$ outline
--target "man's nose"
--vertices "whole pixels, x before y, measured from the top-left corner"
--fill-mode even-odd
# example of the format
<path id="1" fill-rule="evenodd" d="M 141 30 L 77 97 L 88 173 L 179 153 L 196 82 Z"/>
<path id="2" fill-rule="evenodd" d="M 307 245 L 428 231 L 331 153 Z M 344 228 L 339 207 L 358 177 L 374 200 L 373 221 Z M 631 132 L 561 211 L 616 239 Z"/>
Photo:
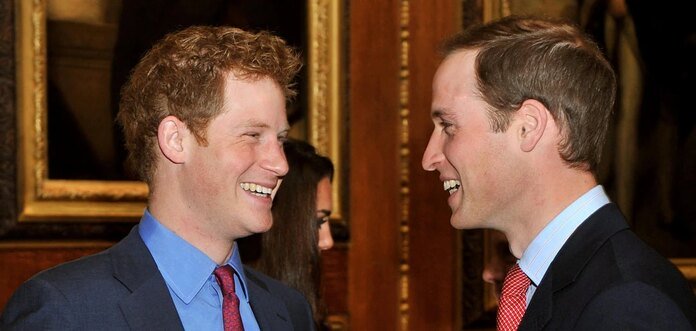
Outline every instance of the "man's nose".
<path id="1" fill-rule="evenodd" d="M 260 165 L 264 168 L 276 174 L 276 176 L 281 177 L 288 173 L 289 167 L 284 153 L 283 148 L 281 143 L 269 143 L 270 147 L 265 150 L 262 164 Z"/>
<path id="2" fill-rule="evenodd" d="M 427 146 L 424 152 L 422 160 L 422 166 L 424 170 L 429 171 L 433 171 L 437 169 L 437 165 L 444 160 L 444 156 L 442 153 L 442 149 L 439 142 L 437 140 L 436 134 L 434 131 L 431 136 Z"/>

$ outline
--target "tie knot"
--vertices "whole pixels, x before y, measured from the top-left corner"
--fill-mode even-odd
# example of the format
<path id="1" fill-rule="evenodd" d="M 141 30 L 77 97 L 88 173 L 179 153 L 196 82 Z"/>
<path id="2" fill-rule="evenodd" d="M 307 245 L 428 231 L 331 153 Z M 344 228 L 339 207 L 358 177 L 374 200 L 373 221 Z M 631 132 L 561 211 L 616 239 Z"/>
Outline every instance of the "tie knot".
<path id="1" fill-rule="evenodd" d="M 235 285 L 233 277 L 234 271 L 230 265 L 218 266 L 214 271 L 214 274 L 219 285 L 224 295 L 230 294 L 235 292 Z"/>
<path id="2" fill-rule="evenodd" d="M 504 280 L 502 292 L 506 294 L 513 295 L 520 295 L 525 294 L 531 282 L 528 276 L 523 272 L 519 266 L 519 264 L 515 264 L 508 272 Z"/>

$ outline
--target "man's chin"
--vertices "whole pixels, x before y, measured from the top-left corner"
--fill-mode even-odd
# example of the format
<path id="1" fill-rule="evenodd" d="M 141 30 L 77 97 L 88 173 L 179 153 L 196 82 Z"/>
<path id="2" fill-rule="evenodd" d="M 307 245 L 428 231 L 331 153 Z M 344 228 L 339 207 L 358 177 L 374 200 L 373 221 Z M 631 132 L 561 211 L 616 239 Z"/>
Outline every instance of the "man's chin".
<path id="1" fill-rule="evenodd" d="M 463 218 L 459 217 L 455 214 L 453 214 L 450 219 L 450 225 L 456 229 L 460 229 L 460 230 L 464 229 L 468 229 L 466 226 L 466 224 Z"/>
<path id="2" fill-rule="evenodd" d="M 272 220 L 271 220 L 260 223 L 258 223 L 252 230 L 253 233 L 264 233 L 268 231 L 272 228 L 273 222 Z"/>
<path id="3" fill-rule="evenodd" d="M 458 211 L 454 211 L 450 219 L 450 224 L 456 229 L 462 230 L 477 229 L 481 227 L 477 224 L 472 223 L 472 219 L 470 217 L 466 217 L 464 213 L 460 210 L 456 210 Z"/>
<path id="4" fill-rule="evenodd" d="M 242 238 L 250 236 L 256 234 L 261 234 L 266 232 L 270 230 L 273 224 L 272 220 L 260 222 L 258 220 L 253 223 L 248 223 L 240 230 L 244 230 L 243 231 L 238 238 Z"/>

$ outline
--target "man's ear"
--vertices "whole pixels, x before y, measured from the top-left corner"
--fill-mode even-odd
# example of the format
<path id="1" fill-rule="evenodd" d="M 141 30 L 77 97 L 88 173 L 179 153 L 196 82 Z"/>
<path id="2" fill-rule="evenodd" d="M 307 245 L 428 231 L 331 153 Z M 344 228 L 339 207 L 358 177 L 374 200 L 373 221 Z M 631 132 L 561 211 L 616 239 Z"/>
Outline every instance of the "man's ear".
<path id="1" fill-rule="evenodd" d="M 550 114 L 548 110 L 540 101 L 529 99 L 523 102 L 517 114 L 521 119 L 521 125 L 517 127 L 518 132 L 517 133 L 520 143 L 520 148 L 525 152 L 529 152 L 533 150 L 541 139 L 545 131 Z"/>
<path id="2" fill-rule="evenodd" d="M 174 163 L 179 164 L 183 163 L 185 159 L 184 139 L 188 133 L 186 125 L 175 116 L 170 115 L 166 117 L 159 123 L 157 136 L 159 148 L 167 159 Z"/>

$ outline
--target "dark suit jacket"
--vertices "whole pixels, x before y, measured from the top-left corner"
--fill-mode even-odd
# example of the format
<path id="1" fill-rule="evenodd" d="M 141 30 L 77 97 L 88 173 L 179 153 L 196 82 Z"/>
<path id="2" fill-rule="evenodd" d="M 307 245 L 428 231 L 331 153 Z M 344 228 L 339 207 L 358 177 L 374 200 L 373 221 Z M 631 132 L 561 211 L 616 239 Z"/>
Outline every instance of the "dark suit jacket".
<path id="1" fill-rule="evenodd" d="M 61 265 L 38 274 L 20 286 L 8 303 L 0 319 L 0 330 L 184 330 L 167 287 L 149 251 L 140 237 L 136 226 L 128 236 L 111 248 L 100 253 Z M 251 306 L 261 330 L 310 330 L 314 328 L 310 308 L 305 298 L 298 292 L 252 269 L 245 268 Z"/>
<path id="2" fill-rule="evenodd" d="M 518 330 L 666 330 L 671 331 L 696 329 L 696 299 L 693 292 L 682 275 L 672 264 L 649 247 L 630 231 L 623 216 L 614 204 L 608 204 L 593 214 L 575 231 L 559 252 L 534 294 Z"/>

